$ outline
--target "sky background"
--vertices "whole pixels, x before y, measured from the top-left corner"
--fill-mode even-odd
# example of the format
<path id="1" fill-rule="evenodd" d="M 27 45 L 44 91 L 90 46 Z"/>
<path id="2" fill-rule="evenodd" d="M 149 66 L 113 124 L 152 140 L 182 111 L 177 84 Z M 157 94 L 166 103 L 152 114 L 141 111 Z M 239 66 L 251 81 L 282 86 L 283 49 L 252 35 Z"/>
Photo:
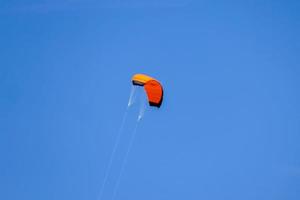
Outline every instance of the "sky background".
<path id="1" fill-rule="evenodd" d="M 229 200 L 283 200 L 300 200 L 300 13 L 300 2 L 296 0 L 255 0 L 251 1 L 191 0 L 48 0 L 1 0 L 0 6 L 0 200 L 26 200 L 96 200 L 105 174 L 105 170 L 126 108 L 131 86 L 130 77 L 136 73 L 146 73 L 161 81 L 165 90 L 164 102 L 160 109 L 148 109 L 140 123 L 115 200 Z M 138 111 L 133 107 L 128 113 L 127 120 L 117 157 L 122 158 Z M 110 200 L 110 194 L 120 163 L 117 158 L 110 177 L 102 200 Z"/>

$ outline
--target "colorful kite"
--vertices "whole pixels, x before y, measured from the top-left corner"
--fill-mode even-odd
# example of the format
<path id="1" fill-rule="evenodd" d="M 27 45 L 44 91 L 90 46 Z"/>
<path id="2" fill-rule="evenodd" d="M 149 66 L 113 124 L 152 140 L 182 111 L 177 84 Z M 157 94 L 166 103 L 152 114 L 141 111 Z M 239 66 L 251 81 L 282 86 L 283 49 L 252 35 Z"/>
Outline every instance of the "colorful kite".
<path id="1" fill-rule="evenodd" d="M 159 108 L 161 106 L 163 99 L 163 88 L 159 81 L 149 76 L 142 74 L 136 74 L 132 77 L 132 81 L 133 85 L 136 85 L 144 87 L 145 90 L 147 95 L 148 101 L 150 106 L 154 106 Z"/>

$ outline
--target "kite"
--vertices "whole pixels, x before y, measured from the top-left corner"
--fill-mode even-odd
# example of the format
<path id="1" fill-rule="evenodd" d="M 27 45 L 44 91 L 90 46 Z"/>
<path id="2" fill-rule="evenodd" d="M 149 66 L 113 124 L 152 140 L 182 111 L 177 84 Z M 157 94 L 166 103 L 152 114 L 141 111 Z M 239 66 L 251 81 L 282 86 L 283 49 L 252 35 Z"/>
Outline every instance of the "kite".
<path id="1" fill-rule="evenodd" d="M 132 84 L 135 85 L 144 87 L 144 89 L 147 95 L 148 101 L 150 106 L 158 107 L 158 109 L 161 105 L 163 100 L 163 88 L 159 81 L 149 76 L 142 74 L 135 74 L 132 78 Z"/>

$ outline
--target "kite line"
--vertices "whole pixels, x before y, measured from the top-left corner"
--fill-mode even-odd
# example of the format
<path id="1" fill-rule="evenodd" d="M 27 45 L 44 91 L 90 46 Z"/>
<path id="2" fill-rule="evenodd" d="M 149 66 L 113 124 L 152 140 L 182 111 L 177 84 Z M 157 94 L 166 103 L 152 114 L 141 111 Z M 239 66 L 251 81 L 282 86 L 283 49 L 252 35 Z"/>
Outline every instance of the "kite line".
<path id="1" fill-rule="evenodd" d="M 116 152 L 119 146 L 125 123 L 128 115 L 128 111 L 131 106 L 132 105 L 134 104 L 136 97 L 136 87 L 134 86 L 132 86 L 126 110 L 123 116 L 120 127 L 119 127 L 114 145 L 109 159 L 108 164 L 106 168 L 103 181 L 101 185 L 100 191 L 97 199 L 100 200 L 102 199 L 105 188 L 109 175 L 111 172 L 112 165 L 115 157 Z"/>
<path id="2" fill-rule="evenodd" d="M 116 183 L 113 192 L 112 200 L 114 200 L 116 197 L 119 186 L 121 182 L 121 179 L 124 173 L 126 164 L 131 150 L 135 139 L 136 138 L 137 130 L 140 121 L 143 117 L 145 112 L 145 101 L 142 95 L 141 98 L 141 104 L 139 114 L 137 119 L 136 124 L 132 132 L 128 148 L 127 149 L 127 150 L 122 163 L 121 165 L 121 169 L 116 181 Z"/>
<path id="3" fill-rule="evenodd" d="M 122 120 L 121 125 L 118 131 L 115 143 L 111 154 L 110 157 L 107 167 L 105 171 L 104 179 L 102 183 L 100 191 L 97 199 L 100 200 L 102 199 L 103 194 L 108 177 L 110 173 L 113 161 L 120 142 L 121 137 L 125 123 L 127 117 L 128 111 L 129 106 L 128 106 L 125 112 Z"/>
<path id="4" fill-rule="evenodd" d="M 138 119 L 134 128 L 131 135 L 130 142 L 125 155 L 123 161 L 121 165 L 121 169 L 116 181 L 116 182 L 113 192 L 112 200 L 114 200 L 116 196 L 121 180 L 121 179 L 123 175 L 125 170 L 125 166 L 126 164 L 131 150 L 136 136 L 138 126 L 140 119 Z"/>

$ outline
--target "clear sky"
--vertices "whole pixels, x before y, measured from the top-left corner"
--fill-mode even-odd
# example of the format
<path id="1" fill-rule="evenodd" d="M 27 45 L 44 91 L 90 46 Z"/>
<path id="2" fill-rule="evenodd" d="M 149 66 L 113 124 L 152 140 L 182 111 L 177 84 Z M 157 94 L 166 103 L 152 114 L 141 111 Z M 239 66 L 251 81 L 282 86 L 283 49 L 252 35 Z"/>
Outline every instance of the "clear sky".
<path id="1" fill-rule="evenodd" d="M 300 2 L 296 0 L 256 0 L 251 1 L 217 0 L 97 0 L 1 0 L 0 8 L 0 199 L 7 200 L 96 200 L 114 142 L 125 111 L 131 86 L 130 78 L 135 73 L 146 73 L 160 80 L 165 88 L 165 100 L 160 110 L 148 109 L 139 126 L 115 200 L 254 200 L 300 200 L 300 82 Z M 116 168 L 108 180 L 107 191 L 112 190 Z M 124 130 L 123 145 L 127 140 L 131 129 Z M 131 111 L 128 116 L 128 123 L 137 117 Z M 110 200 L 108 191 L 103 200 Z"/>

